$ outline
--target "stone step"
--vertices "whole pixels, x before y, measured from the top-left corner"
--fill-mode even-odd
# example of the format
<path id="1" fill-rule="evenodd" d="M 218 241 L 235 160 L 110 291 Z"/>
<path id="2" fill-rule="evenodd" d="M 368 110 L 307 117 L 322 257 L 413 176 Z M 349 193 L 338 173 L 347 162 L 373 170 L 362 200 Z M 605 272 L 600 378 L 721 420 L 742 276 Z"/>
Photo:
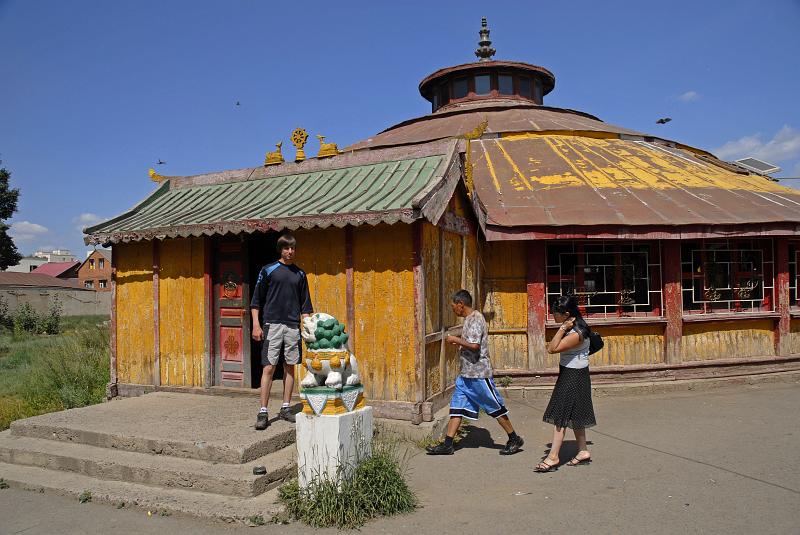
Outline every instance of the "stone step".
<path id="1" fill-rule="evenodd" d="M 233 496 L 252 497 L 270 490 L 295 473 L 296 467 L 294 447 L 287 447 L 260 457 L 246 464 L 220 463 L 194 459 L 173 457 L 106 448 L 79 443 L 62 442 L 12 434 L 8 431 L 0 432 L 0 462 L 11 464 L 40 467 L 55 471 L 72 472 L 103 480 L 122 481 L 151 486 Z M 266 466 L 267 474 L 254 476 L 251 469 L 256 465 Z"/>
<path id="2" fill-rule="evenodd" d="M 84 444 L 118 450 L 228 463 L 246 463 L 295 443 L 295 424 L 273 418 L 270 427 L 263 431 L 256 431 L 254 427 L 256 412 L 251 401 L 243 398 L 227 399 L 217 396 L 159 392 L 135 398 L 123 399 L 86 407 L 46 414 L 12 422 L 11 431 L 13 435 Z"/>
<path id="3" fill-rule="evenodd" d="M 77 498 L 85 491 L 91 492 L 91 501 L 108 503 L 138 508 L 151 511 L 155 514 L 182 514 L 228 522 L 251 523 L 257 515 L 267 522 L 282 508 L 277 502 L 278 490 L 274 489 L 258 496 L 249 498 L 236 497 L 177 489 L 167 489 L 126 482 L 103 480 L 71 472 L 63 472 L 37 467 L 14 465 L 0 462 L 0 477 L 12 487 L 41 492 L 57 494 Z"/>

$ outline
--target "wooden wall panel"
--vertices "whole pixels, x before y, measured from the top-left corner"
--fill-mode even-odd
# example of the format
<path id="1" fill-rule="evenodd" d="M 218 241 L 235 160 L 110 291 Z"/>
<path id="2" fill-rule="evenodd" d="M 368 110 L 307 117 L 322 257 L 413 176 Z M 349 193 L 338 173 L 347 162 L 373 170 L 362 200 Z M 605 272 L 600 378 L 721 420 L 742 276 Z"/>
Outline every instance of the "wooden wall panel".
<path id="1" fill-rule="evenodd" d="M 475 300 L 477 297 L 478 256 L 477 238 L 473 235 L 464 236 L 465 250 L 465 257 L 466 261 L 465 268 L 465 278 L 463 287 L 469 291 Z"/>
<path id="2" fill-rule="evenodd" d="M 491 279 L 502 278 L 515 278 L 524 280 L 526 276 L 527 262 L 527 253 L 526 242 L 516 241 L 503 241 L 499 242 L 487 242 L 482 245 L 482 263 L 483 277 Z"/>
<path id="3" fill-rule="evenodd" d="M 773 333 L 774 321 L 770 319 L 762 320 L 742 320 L 714 323 L 684 323 L 681 344 L 682 361 L 711 360 L 715 359 L 742 358 L 774 355 L 774 342 Z"/>
<path id="4" fill-rule="evenodd" d="M 460 373 L 460 359 L 458 355 L 458 347 L 452 344 L 446 343 L 444 344 L 445 352 L 445 387 L 454 384 L 457 377 Z"/>
<path id="5" fill-rule="evenodd" d="M 487 320 L 489 330 L 490 354 L 495 369 L 528 369 L 527 333 L 527 303 L 526 282 L 521 280 L 484 279 L 483 284 L 484 301 L 482 311 Z"/>
<path id="6" fill-rule="evenodd" d="M 792 319 L 790 325 L 790 330 L 786 337 L 787 339 L 785 348 L 788 352 L 788 354 L 796 354 L 800 353 L 800 319 Z"/>
<path id="7" fill-rule="evenodd" d="M 447 328 L 459 325 L 464 321 L 456 316 L 449 305 L 451 296 L 461 288 L 462 280 L 462 262 L 463 258 L 462 243 L 462 238 L 460 235 L 448 232 L 442 232 L 442 257 L 444 286 L 442 299 L 444 326 Z"/>
<path id="8" fill-rule="evenodd" d="M 440 319 L 440 290 L 441 270 L 440 247 L 440 230 L 426 221 L 423 223 L 422 240 L 422 254 L 423 272 L 425 280 L 425 334 L 441 330 Z"/>
<path id="9" fill-rule="evenodd" d="M 494 370 L 524 370 L 528 368 L 527 334 L 523 333 L 517 334 L 510 333 L 508 334 L 493 334 L 489 336 L 489 352 Z"/>
<path id="10" fill-rule="evenodd" d="M 115 245 L 117 306 L 116 314 L 117 366 L 118 379 L 119 383 L 153 384 L 154 338 L 153 271 L 153 250 L 151 241 Z"/>
<path id="11" fill-rule="evenodd" d="M 414 305 L 413 256 L 412 226 L 403 224 L 383 225 L 374 226 L 363 226 L 355 228 L 353 234 L 353 252 L 355 311 L 355 353 L 358 359 L 367 398 L 377 400 L 414 401 L 415 359 Z"/>
<path id="12" fill-rule="evenodd" d="M 590 356 L 590 366 L 628 365 L 655 364 L 664 362 L 664 353 L 663 349 L 664 337 L 664 325 L 659 324 L 655 325 L 605 326 L 593 326 L 592 329 L 602 335 L 605 345 L 601 351 Z M 558 368 L 560 358 L 558 354 L 547 354 L 545 369 Z M 548 328 L 546 332 L 546 339 L 550 341 L 555 334 L 556 329 Z"/>
<path id="13" fill-rule="evenodd" d="M 440 357 L 441 341 L 436 341 L 426 344 L 425 349 L 426 393 L 426 399 L 442 392 L 443 388 L 441 377 Z"/>
<path id="14" fill-rule="evenodd" d="M 203 386 L 205 370 L 205 349 L 206 311 L 204 273 L 205 269 L 204 242 L 203 238 L 179 238 L 160 241 L 159 300 L 159 336 L 161 384 L 173 386 Z"/>
<path id="15" fill-rule="evenodd" d="M 315 311 L 328 313 L 334 316 L 342 323 L 347 323 L 346 282 L 346 266 L 345 229 L 332 227 L 326 229 L 296 230 L 294 234 L 298 243 L 296 262 L 307 274 L 309 289 Z M 346 325 L 347 330 L 352 329 L 351 325 Z"/>

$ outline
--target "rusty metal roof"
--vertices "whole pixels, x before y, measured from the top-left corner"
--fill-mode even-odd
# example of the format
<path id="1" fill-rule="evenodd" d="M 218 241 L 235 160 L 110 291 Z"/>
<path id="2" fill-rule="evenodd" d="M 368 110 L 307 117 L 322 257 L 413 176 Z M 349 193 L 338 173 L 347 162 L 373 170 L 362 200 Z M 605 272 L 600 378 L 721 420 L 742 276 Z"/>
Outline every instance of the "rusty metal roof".
<path id="1" fill-rule="evenodd" d="M 52 288 L 64 288 L 81 290 L 85 289 L 79 283 L 77 279 L 62 279 L 49 275 L 40 273 L 10 272 L 0 272 L 0 287 L 29 287 Z M 95 290 L 85 290 L 89 291 Z"/>
<path id="2" fill-rule="evenodd" d="M 800 192 L 759 176 L 732 172 L 729 167 L 714 164 L 714 160 L 666 143 L 574 135 L 518 134 L 492 139 L 482 139 L 471 142 L 471 158 L 479 219 L 488 239 L 521 239 L 523 228 L 609 226 L 619 227 L 658 226 L 662 227 L 790 223 L 800 227 Z"/>
<path id="3" fill-rule="evenodd" d="M 606 123 L 591 115 L 573 110 L 540 106 L 515 100 L 498 99 L 467 102 L 451 106 L 444 110 L 400 123 L 372 137 L 349 146 L 346 150 L 355 150 L 429 142 L 435 140 L 461 136 L 473 129 L 484 119 L 488 121 L 487 134 L 534 132 L 601 132 L 646 137 L 645 134 Z"/>
<path id="4" fill-rule="evenodd" d="M 171 177 L 144 201 L 121 216 L 86 229 L 86 243 L 112 243 L 142 240 L 270 230 L 384 223 L 409 222 L 424 217 L 436 223 L 443 212 L 462 173 L 456 140 L 412 148 L 391 149 L 358 154 L 347 154 L 324 160 L 312 160 L 266 168 L 262 167 L 187 177 Z"/>

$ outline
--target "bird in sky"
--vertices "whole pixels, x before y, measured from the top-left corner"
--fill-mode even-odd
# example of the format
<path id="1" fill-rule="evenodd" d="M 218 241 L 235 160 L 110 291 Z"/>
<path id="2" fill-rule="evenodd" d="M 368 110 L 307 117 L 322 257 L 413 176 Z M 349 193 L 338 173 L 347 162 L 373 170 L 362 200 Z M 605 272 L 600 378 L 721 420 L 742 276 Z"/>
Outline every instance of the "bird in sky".
<path id="1" fill-rule="evenodd" d="M 157 165 L 162 165 L 166 163 L 167 162 L 163 161 L 159 158 L 157 161 Z"/>
<path id="2" fill-rule="evenodd" d="M 235 104 L 237 107 L 240 106 L 240 102 L 237 100 Z"/>
<path id="3" fill-rule="evenodd" d="M 664 117 L 666 118 L 660 118 L 655 122 L 658 124 L 665 124 L 671 121 L 672 119 L 668 117 Z"/>

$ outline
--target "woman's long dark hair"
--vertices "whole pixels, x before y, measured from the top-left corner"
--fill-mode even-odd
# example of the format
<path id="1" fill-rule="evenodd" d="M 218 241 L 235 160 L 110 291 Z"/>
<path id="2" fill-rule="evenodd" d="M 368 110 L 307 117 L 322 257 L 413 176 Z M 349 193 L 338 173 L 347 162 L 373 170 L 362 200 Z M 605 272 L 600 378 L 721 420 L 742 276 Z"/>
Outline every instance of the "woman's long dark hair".
<path id="1" fill-rule="evenodd" d="M 575 319 L 573 327 L 581 336 L 585 340 L 589 336 L 590 330 L 589 326 L 583 318 L 579 310 L 575 296 L 569 295 L 562 295 L 556 299 L 552 306 L 552 311 L 561 314 L 565 314 L 574 318 Z"/>

